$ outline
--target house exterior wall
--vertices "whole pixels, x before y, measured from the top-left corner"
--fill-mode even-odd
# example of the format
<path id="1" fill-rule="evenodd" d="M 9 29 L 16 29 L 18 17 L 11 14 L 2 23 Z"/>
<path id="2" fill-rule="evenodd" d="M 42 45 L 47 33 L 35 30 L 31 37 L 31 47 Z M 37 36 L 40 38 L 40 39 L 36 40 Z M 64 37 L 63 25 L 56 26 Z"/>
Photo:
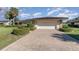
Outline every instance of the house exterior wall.
<path id="1" fill-rule="evenodd" d="M 10 25 L 10 22 L 4 22 L 6 23 L 2 23 L 5 25 Z"/>
<path id="2" fill-rule="evenodd" d="M 47 23 L 55 25 L 59 25 L 60 24 L 59 20 L 55 19 L 40 19 L 35 21 L 37 22 L 35 23 Z"/>
<path id="3" fill-rule="evenodd" d="M 61 22 L 57 19 L 38 19 L 40 20 L 35 20 L 35 24 L 36 28 L 40 23 L 40 25 L 44 25 L 44 29 L 46 26 L 43 24 L 50 24 L 48 25 L 50 28 L 51 29 L 55 27 L 55 29 L 58 29 L 62 27 Z M 52 25 L 52 26 L 51 27 L 51 25 Z"/>

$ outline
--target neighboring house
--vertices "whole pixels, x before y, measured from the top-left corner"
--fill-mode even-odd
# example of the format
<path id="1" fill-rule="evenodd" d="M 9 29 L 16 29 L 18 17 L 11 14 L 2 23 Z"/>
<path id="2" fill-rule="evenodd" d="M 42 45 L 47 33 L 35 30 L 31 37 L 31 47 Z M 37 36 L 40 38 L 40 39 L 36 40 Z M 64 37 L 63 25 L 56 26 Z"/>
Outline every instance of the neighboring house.
<path id="1" fill-rule="evenodd" d="M 10 25 L 10 22 L 5 22 L 4 25 Z"/>
<path id="2" fill-rule="evenodd" d="M 62 25 L 63 21 L 69 19 L 66 17 L 43 17 L 39 18 L 35 18 L 29 19 L 33 21 L 33 23 L 37 29 L 57 29 L 62 28 Z M 26 21 L 27 23 L 27 20 Z M 25 21 L 24 20 L 24 22 L 25 22 Z"/>
<path id="3" fill-rule="evenodd" d="M 0 21 L 0 24 L 9 25 L 9 21 L 7 21 L 3 20 L 5 21 Z"/>
<path id="4" fill-rule="evenodd" d="M 78 26 L 79 28 L 79 20 L 71 20 L 67 23 L 72 26 L 76 26 L 77 27 Z"/>
<path id="5" fill-rule="evenodd" d="M 75 21 L 74 24 L 74 25 L 78 25 L 79 27 L 79 21 Z"/>
<path id="6" fill-rule="evenodd" d="M 2 20 L 1 22 L 0 20 L 0 24 L 7 25 L 11 25 L 12 24 L 12 20 L 8 21 L 10 20 Z"/>

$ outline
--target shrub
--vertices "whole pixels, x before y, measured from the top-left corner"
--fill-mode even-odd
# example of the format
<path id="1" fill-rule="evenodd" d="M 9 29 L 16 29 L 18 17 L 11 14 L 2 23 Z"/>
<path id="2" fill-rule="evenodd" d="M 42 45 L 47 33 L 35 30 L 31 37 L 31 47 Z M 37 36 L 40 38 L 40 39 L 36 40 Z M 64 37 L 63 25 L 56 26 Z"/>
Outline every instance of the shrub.
<path id="1" fill-rule="evenodd" d="M 3 27 L 5 25 L 2 23 L 0 23 L 0 27 Z"/>
<path id="2" fill-rule="evenodd" d="M 29 23 L 28 22 L 27 27 L 31 30 L 35 30 L 37 28 L 33 25 L 35 24 Z"/>
<path id="3" fill-rule="evenodd" d="M 59 28 L 59 31 L 64 31 L 63 28 Z"/>
<path id="4" fill-rule="evenodd" d="M 28 22 L 27 27 L 34 27 L 34 24 L 30 23 L 29 24 Z"/>
<path id="5" fill-rule="evenodd" d="M 17 25 L 5 25 L 5 27 L 17 27 Z"/>
<path id="6" fill-rule="evenodd" d="M 17 29 L 19 28 L 15 29 L 12 31 L 12 34 L 19 35 L 21 35 L 29 33 L 29 29 Z"/>
<path id="7" fill-rule="evenodd" d="M 27 28 L 27 26 L 20 25 L 16 26 L 20 29 Z"/>
<path id="8" fill-rule="evenodd" d="M 64 27 L 62 28 L 66 28 L 70 27 L 66 24 L 62 26 Z"/>
<path id="9" fill-rule="evenodd" d="M 73 27 L 73 25 L 69 24 L 68 25 L 69 27 Z"/>
<path id="10" fill-rule="evenodd" d="M 26 26 L 17 26 L 19 30 L 20 29 L 25 29 L 30 31 L 30 28 Z"/>
<path id="11" fill-rule="evenodd" d="M 28 29 L 33 30 L 37 29 L 35 28 L 37 27 L 31 27 Z"/>
<path id="12" fill-rule="evenodd" d="M 68 28 L 61 28 L 58 30 L 65 32 L 70 32 L 74 29 Z"/>

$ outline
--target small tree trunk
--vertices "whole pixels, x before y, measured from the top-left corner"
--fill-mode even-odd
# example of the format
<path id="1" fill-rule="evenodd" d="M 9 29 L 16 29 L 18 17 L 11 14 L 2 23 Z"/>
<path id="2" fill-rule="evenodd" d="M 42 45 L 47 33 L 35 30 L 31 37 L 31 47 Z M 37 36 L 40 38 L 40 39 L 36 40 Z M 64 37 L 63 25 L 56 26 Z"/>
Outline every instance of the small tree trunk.
<path id="1" fill-rule="evenodd" d="M 13 25 L 13 19 L 11 19 L 11 25 Z"/>
<path id="2" fill-rule="evenodd" d="M 15 25 L 15 16 L 13 19 L 13 25 Z"/>
<path id="3" fill-rule="evenodd" d="M 13 19 L 13 26 L 14 24 L 14 17 Z"/>
<path id="4" fill-rule="evenodd" d="M 14 25 L 14 19 L 11 20 L 11 25 Z"/>
<path id="5" fill-rule="evenodd" d="M 9 19 L 9 23 L 10 21 L 9 25 L 12 25 L 12 19 Z"/>

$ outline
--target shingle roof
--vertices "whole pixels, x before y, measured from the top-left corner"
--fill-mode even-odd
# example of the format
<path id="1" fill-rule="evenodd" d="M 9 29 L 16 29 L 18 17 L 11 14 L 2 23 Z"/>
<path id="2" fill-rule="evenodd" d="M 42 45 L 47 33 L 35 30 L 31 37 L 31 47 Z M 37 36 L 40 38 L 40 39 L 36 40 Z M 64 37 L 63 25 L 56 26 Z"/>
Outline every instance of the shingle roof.
<path id="1" fill-rule="evenodd" d="M 66 17 L 41 17 L 39 18 L 35 18 L 38 19 L 69 19 Z"/>
<path id="2" fill-rule="evenodd" d="M 55 19 L 60 20 L 58 19 L 64 20 L 69 18 L 67 17 L 41 17 L 37 18 L 27 19 L 28 20 L 32 20 L 43 19 Z"/>
<path id="3" fill-rule="evenodd" d="M 35 18 L 23 20 L 18 20 L 21 22 L 25 22 L 30 20 L 34 20 L 43 19 L 48 19 L 53 20 L 54 19 L 61 20 L 59 19 L 64 20 L 69 18 L 67 17 L 41 17 L 39 18 Z"/>

